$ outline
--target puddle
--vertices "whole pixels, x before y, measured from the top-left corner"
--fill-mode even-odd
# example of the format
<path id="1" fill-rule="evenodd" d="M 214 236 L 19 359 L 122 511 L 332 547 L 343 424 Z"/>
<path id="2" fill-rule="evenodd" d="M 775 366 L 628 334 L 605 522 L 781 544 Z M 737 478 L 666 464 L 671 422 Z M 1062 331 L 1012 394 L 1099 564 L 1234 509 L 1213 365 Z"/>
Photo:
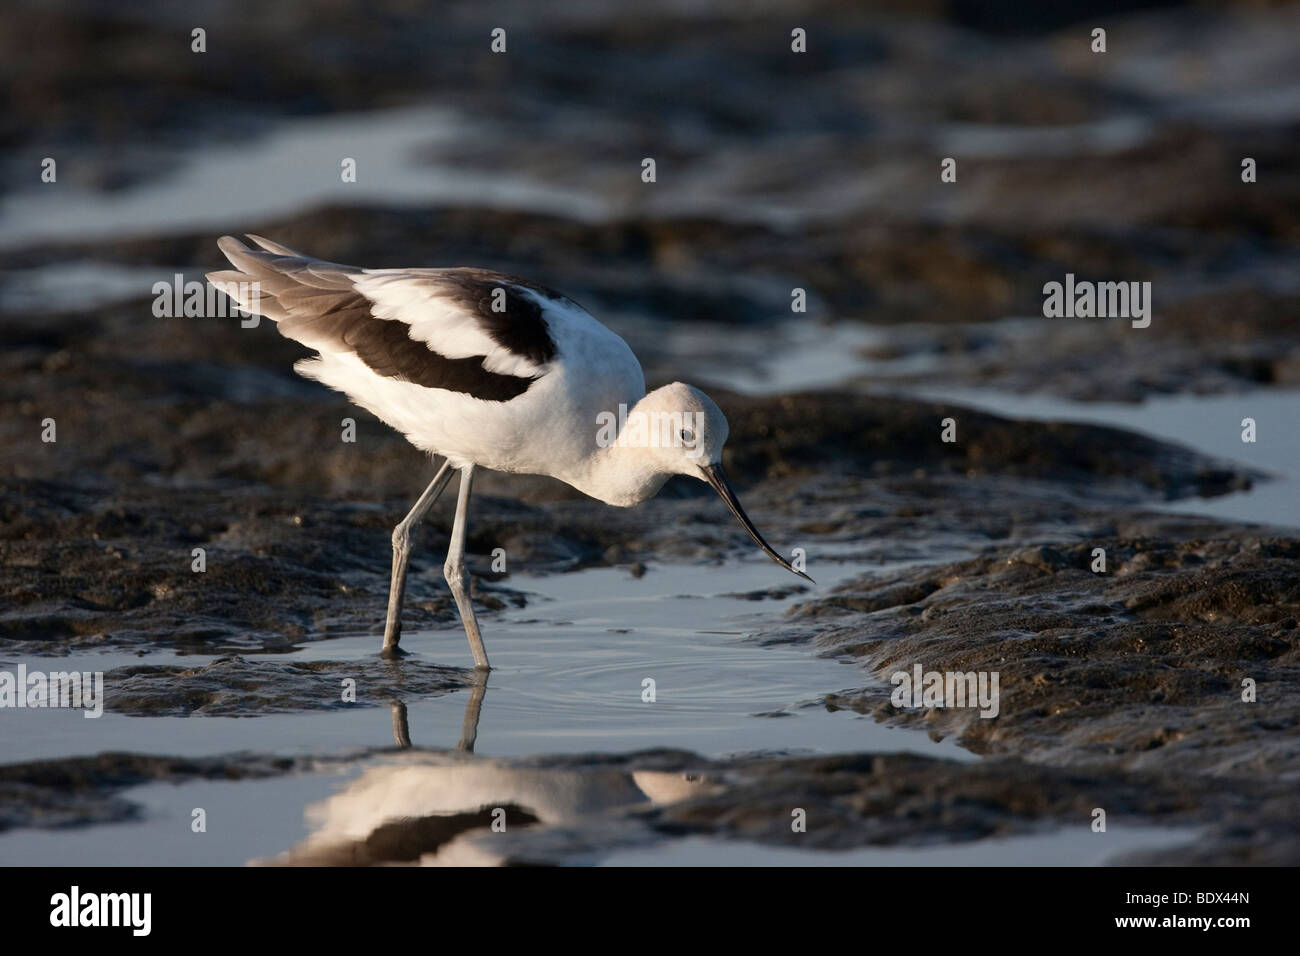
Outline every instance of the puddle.
<path id="1" fill-rule="evenodd" d="M 855 666 L 820 657 L 794 645 L 758 647 L 747 637 L 806 595 L 756 602 L 728 596 L 773 585 L 773 569 L 757 561 L 736 561 L 721 567 L 655 566 L 639 579 L 620 569 L 602 568 L 549 577 L 513 576 L 510 584 L 533 594 L 529 607 L 511 610 L 487 623 L 485 636 L 494 665 L 480 709 L 476 751 L 483 755 L 518 756 L 552 752 L 623 751 L 657 747 L 689 749 L 710 757 L 753 751 L 848 752 L 858 750 L 905 750 L 952 759 L 975 759 L 952 741 L 935 742 L 923 733 L 889 728 L 861 716 L 809 704 L 829 693 L 870 683 L 871 677 Z M 373 706 L 247 717 L 129 717 L 109 712 L 93 720 L 74 710 L 14 709 L 3 714 L 8 730 L 0 744 L 0 762 L 78 756 L 109 750 L 208 756 L 244 750 L 290 755 L 343 753 L 393 745 L 391 705 L 387 698 Z M 454 747 L 460 738 L 469 692 L 405 699 L 411 742 L 424 748 Z M 4 659 L 0 665 L 45 670 L 102 670 L 137 664 L 199 666 L 215 657 L 160 652 L 140 656 L 130 653 Z M 413 660 L 456 666 L 473 666 L 463 632 L 459 626 L 404 634 L 403 645 Z M 347 661 L 374 659 L 380 640 L 376 634 L 306 643 L 291 655 L 248 655 L 249 662 L 276 659 Z M 859 574 L 867 568 L 849 564 L 825 567 L 823 587 Z M 646 680 L 654 680 L 655 701 L 642 700 Z"/>
<path id="2" fill-rule="evenodd" d="M 662 330 L 660 340 L 668 343 L 668 350 L 685 378 L 718 385 L 748 395 L 775 395 L 796 391 L 835 387 L 878 370 L 894 375 L 924 373 L 938 366 L 937 355 L 920 353 L 886 361 L 872 360 L 863 353 L 890 341 L 889 330 L 854 322 L 823 323 L 812 320 L 796 320 L 751 328 L 737 328 L 720 337 L 715 328 L 700 329 L 681 324 Z"/>
<path id="3" fill-rule="evenodd" d="M 909 751 L 968 762 L 977 758 L 950 741 L 934 742 L 923 732 L 887 727 L 862 716 L 809 704 L 829 692 L 869 682 L 862 670 L 789 646 L 758 647 L 746 636 L 802 596 L 756 602 L 725 596 L 771 586 L 774 572 L 762 561 L 736 561 L 721 567 L 655 566 L 639 579 L 620 569 L 603 568 L 543 578 L 513 577 L 511 583 L 533 594 L 531 606 L 503 614 L 489 622 L 485 636 L 495 665 L 481 700 L 470 690 L 404 701 L 409 739 L 416 747 L 452 749 L 465 738 L 467 719 L 478 709 L 477 727 L 468 732 L 479 758 L 678 748 L 713 758 L 748 752 Z M 303 807 L 338 790 L 341 778 L 361 771 L 360 764 L 347 770 L 254 781 L 151 784 L 127 790 L 121 796 L 143 806 L 144 821 L 62 831 L 18 830 L 0 836 L 0 858 L 9 863 L 55 862 L 236 864 L 284 850 L 303 834 Z M 243 751 L 339 757 L 394 745 L 394 712 L 388 700 L 371 707 L 245 717 L 128 717 L 108 712 L 94 720 L 72 710 L 7 710 L 0 763 L 115 751 L 201 756 Z M 198 665 L 213 658 L 162 651 L 144 655 L 125 653 L 20 659 L 30 668 L 100 670 L 137 663 Z M 461 629 L 408 632 L 402 644 L 416 660 L 468 666 L 472 661 Z M 248 659 L 363 660 L 377 654 L 377 634 L 306 643 L 291 655 L 250 655 Z M 189 833 L 189 812 L 205 806 L 210 817 L 241 821 L 221 838 Z M 848 563 L 823 568 L 824 587 L 860 573 L 864 568 Z M 644 680 L 655 681 L 655 702 L 642 700 Z"/>
<path id="4" fill-rule="evenodd" d="M 1240 394 L 1196 396 L 1186 395 L 1152 397 L 1139 404 L 1083 402 L 1037 395 L 1024 395 L 987 389 L 950 387 L 944 388 L 909 388 L 900 393 L 910 397 L 959 404 L 1011 418 L 1025 420 L 1075 422 L 1114 426 L 1184 445 L 1205 454 L 1249 466 L 1274 476 L 1272 480 L 1257 482 L 1252 489 L 1214 498 L 1196 498 L 1150 504 L 1153 509 L 1284 527 L 1300 527 L 1300 392 L 1284 390 L 1255 390 Z M 1250 444 L 1241 440 L 1245 417 L 1256 421 L 1256 441 Z"/>
<path id="5" fill-rule="evenodd" d="M 0 863 L 9 866 L 239 866 L 307 836 L 310 829 L 302 808 L 326 797 L 360 771 L 350 768 L 252 781 L 198 781 L 180 785 L 158 782 L 127 789 L 122 796 L 140 807 L 140 820 L 53 830 L 20 829 L 0 834 Z M 191 830 L 194 809 L 202 808 L 206 815 L 206 832 L 196 833 Z"/>

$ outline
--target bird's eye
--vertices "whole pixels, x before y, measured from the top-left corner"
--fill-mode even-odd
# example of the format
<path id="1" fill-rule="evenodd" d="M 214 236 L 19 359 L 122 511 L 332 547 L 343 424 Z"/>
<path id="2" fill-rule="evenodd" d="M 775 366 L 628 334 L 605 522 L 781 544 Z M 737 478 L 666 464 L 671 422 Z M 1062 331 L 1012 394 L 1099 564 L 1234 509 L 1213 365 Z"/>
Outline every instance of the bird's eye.
<path id="1" fill-rule="evenodd" d="M 693 443 L 695 439 L 694 431 L 688 428 L 682 430 L 680 434 L 680 438 L 683 444 L 689 445 Z"/>

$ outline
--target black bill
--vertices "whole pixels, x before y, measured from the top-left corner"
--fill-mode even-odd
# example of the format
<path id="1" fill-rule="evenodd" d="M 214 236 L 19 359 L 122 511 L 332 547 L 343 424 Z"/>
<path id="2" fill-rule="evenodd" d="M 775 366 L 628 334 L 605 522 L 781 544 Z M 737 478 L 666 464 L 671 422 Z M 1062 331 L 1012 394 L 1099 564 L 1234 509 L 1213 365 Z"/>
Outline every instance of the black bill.
<path id="1" fill-rule="evenodd" d="M 810 582 L 815 583 L 811 577 L 795 568 L 766 542 L 747 515 L 728 482 L 720 464 L 702 466 L 702 473 L 706 480 L 725 502 L 733 514 L 761 549 L 775 561 L 786 569 Z"/>

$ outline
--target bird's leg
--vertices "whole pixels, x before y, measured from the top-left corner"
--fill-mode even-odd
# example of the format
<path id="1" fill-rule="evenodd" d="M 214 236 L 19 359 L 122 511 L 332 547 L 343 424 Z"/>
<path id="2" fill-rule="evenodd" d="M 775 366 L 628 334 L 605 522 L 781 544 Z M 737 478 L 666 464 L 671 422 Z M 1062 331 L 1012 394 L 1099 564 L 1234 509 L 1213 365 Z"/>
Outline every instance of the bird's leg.
<path id="1" fill-rule="evenodd" d="M 451 478 L 452 470 L 450 462 L 445 462 L 407 515 L 394 529 L 392 536 L 393 554 L 389 599 L 382 654 L 391 655 L 397 651 L 401 630 L 401 611 L 404 595 L 410 547 L 409 542 L 410 530 L 413 525 L 421 520 L 439 496 Z"/>
<path id="2" fill-rule="evenodd" d="M 467 526 L 466 519 L 474 469 L 472 464 L 461 470 L 457 505 L 451 537 L 450 547 L 444 567 L 444 575 L 457 605 L 477 668 L 487 671 L 490 667 L 469 596 L 469 577 L 464 562 L 464 555 Z"/>

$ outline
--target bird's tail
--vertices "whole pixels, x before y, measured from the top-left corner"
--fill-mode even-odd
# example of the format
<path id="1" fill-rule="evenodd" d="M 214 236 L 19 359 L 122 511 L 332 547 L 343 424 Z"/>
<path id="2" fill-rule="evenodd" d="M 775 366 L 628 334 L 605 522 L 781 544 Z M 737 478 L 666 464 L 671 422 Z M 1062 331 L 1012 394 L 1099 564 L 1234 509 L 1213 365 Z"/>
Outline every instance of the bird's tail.
<path id="1" fill-rule="evenodd" d="M 277 301 L 279 295 L 297 284 L 272 262 L 279 257 L 306 260 L 310 258 L 279 244 L 249 233 L 248 238 L 261 247 L 261 251 L 248 247 L 232 236 L 223 236 L 218 241 L 219 247 L 235 269 L 208 273 L 206 277 L 211 285 L 229 296 L 247 313 L 265 316 L 278 322 L 289 314 Z"/>

